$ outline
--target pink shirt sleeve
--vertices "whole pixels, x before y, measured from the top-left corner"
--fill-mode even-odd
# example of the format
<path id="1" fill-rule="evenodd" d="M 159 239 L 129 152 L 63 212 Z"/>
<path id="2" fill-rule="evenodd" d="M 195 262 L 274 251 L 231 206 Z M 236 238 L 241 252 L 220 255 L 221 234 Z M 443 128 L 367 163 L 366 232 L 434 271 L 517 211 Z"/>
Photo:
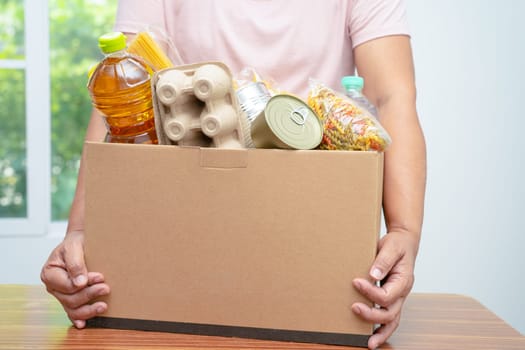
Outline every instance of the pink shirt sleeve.
<path id="1" fill-rule="evenodd" d="M 352 49 L 367 41 L 381 37 L 392 35 L 410 35 L 406 13 L 406 7 L 403 0 L 350 0 L 347 17 L 348 20 L 347 25 L 348 34 L 352 41 Z"/>

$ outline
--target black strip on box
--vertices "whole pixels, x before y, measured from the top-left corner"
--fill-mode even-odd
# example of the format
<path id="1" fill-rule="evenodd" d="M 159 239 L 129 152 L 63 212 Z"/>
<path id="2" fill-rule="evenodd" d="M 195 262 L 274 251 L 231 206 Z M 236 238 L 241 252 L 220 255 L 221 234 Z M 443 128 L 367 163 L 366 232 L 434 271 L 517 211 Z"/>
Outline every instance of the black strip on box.
<path id="1" fill-rule="evenodd" d="M 145 320 L 105 317 L 96 317 L 87 321 L 87 327 L 111 328 L 116 329 L 166 332 L 199 335 L 234 337 L 265 340 L 286 341 L 296 342 L 367 347 L 368 341 L 370 335 L 364 335 L 320 332 L 287 330 L 247 327 L 217 325 L 177 322 Z"/>

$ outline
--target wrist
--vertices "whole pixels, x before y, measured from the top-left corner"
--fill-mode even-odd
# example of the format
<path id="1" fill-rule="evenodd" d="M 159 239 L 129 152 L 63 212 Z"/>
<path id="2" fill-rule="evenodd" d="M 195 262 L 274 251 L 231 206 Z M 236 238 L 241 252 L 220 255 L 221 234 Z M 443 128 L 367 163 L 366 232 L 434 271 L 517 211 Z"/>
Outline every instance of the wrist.
<path id="1" fill-rule="evenodd" d="M 388 239 L 393 239 L 397 241 L 402 241 L 402 243 L 398 243 L 404 247 L 405 255 L 409 254 L 415 259 L 418 253 L 420 242 L 420 233 L 407 230 L 405 229 L 394 228 L 387 230 L 387 235 L 383 238 Z"/>

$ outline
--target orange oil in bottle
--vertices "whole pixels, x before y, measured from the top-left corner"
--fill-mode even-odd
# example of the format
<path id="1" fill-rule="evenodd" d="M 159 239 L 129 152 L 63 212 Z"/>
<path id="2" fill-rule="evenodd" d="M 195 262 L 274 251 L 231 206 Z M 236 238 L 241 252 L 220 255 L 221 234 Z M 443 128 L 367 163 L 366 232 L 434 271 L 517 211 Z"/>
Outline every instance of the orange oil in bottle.
<path id="1" fill-rule="evenodd" d="M 140 58 L 130 55 L 122 46 L 122 41 L 117 47 L 102 48 L 106 56 L 99 64 L 91 76 L 88 85 L 93 105 L 103 116 L 108 132 L 106 142 L 127 143 L 149 143 L 154 144 L 158 143 L 154 122 L 151 87 L 151 70 Z M 111 33 L 115 35 L 122 33 Z"/>

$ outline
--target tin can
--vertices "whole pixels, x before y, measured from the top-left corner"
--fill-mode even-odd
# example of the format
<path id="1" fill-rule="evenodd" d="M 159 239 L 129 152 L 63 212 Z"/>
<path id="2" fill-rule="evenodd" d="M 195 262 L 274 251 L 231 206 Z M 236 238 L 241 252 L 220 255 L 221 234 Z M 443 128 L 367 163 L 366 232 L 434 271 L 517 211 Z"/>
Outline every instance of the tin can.
<path id="1" fill-rule="evenodd" d="M 253 143 L 257 148 L 309 149 L 314 149 L 320 144 L 323 134 L 323 130 L 322 125 L 315 113 L 304 101 L 292 95 L 284 94 L 280 94 L 271 97 L 263 111 L 253 120 L 251 128 L 251 135 Z"/>
<path id="2" fill-rule="evenodd" d="M 240 88 L 236 91 L 236 95 L 241 109 L 246 115 L 246 117 L 250 123 L 254 120 L 256 116 L 260 114 L 264 109 L 271 96 L 265 84 L 261 82 L 252 82 Z"/>

